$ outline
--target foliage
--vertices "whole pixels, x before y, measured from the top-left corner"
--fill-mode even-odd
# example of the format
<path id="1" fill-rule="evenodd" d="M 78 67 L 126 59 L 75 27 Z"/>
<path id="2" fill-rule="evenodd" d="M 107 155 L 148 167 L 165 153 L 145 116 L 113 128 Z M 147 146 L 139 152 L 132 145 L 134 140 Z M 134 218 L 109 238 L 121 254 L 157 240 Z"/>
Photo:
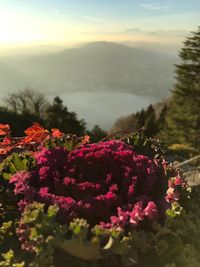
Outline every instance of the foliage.
<path id="1" fill-rule="evenodd" d="M 161 166 L 157 166 L 154 161 L 145 156 L 137 154 L 132 147 L 120 141 L 115 140 L 96 144 L 90 144 L 79 147 L 68 153 L 66 149 L 57 147 L 52 149 L 42 148 L 37 151 L 34 155 L 37 163 L 34 170 L 27 172 L 19 172 L 11 177 L 10 183 L 14 183 L 15 187 L 14 192 L 23 196 L 22 206 L 35 200 L 48 204 L 56 204 L 59 208 L 59 221 L 63 223 L 69 222 L 74 218 L 85 218 L 91 226 L 98 224 L 106 228 L 117 227 L 126 228 L 139 225 L 144 220 L 151 221 L 160 217 L 163 207 L 159 208 L 160 202 L 164 198 L 161 192 L 165 191 L 165 174 Z M 98 214 L 93 212 L 98 209 Z"/>
<path id="2" fill-rule="evenodd" d="M 90 141 L 93 143 L 99 142 L 100 141 L 107 136 L 107 132 L 102 129 L 97 125 L 95 125 L 91 131 L 87 131 L 87 133 L 90 137 Z"/>
<path id="3" fill-rule="evenodd" d="M 9 94 L 5 101 L 7 105 L 4 107 L 0 107 L 0 114 L 2 123 L 9 123 L 12 127 L 13 132 L 14 136 L 23 136 L 25 129 L 34 122 L 36 121 L 42 124 L 46 128 L 50 129 L 54 127 L 58 128 L 66 133 L 73 133 L 79 135 L 83 135 L 86 130 L 86 123 L 82 120 L 78 120 L 76 112 L 70 112 L 67 107 L 63 105 L 63 101 L 59 97 L 55 97 L 52 103 L 48 102 L 44 95 L 34 90 L 29 89 L 25 89 L 17 92 Z"/>
<path id="4" fill-rule="evenodd" d="M 193 189 L 191 196 L 192 197 L 183 203 L 184 210 L 182 210 L 179 216 L 173 217 L 169 217 L 161 228 L 160 224 L 154 223 L 153 227 L 154 231 L 150 233 L 139 232 L 135 232 L 135 237 L 134 242 L 139 249 L 139 263 L 135 266 L 140 267 L 146 266 L 151 267 L 164 267 L 172 266 L 177 267 L 181 266 L 186 267 L 200 267 L 200 259 L 199 255 L 200 247 L 200 200 L 199 196 L 200 192 L 200 187 L 198 187 Z"/>
<path id="5" fill-rule="evenodd" d="M 9 109 L 13 111 L 14 113 L 23 114 L 33 114 L 37 116 L 42 118 L 45 114 L 45 110 L 48 105 L 48 102 L 44 95 L 34 90 L 34 91 L 30 89 L 27 88 L 27 89 L 19 91 L 18 92 L 9 94 L 7 98 L 6 99 L 6 104 L 8 105 Z"/>
<path id="6" fill-rule="evenodd" d="M 0 169 L 2 178 L 6 180 L 9 180 L 11 176 L 19 171 L 27 171 L 31 169 L 34 165 L 35 164 L 35 160 L 28 151 L 25 153 L 13 153 L 4 160 L 0 165 Z"/>
<path id="7" fill-rule="evenodd" d="M 124 135 L 121 140 L 125 142 L 134 147 L 134 148 L 136 152 L 147 156 L 151 158 L 152 159 L 164 159 L 164 156 L 166 151 L 166 147 L 163 142 L 162 142 L 158 139 L 150 138 L 152 137 L 147 138 L 144 134 L 144 132 L 139 132 L 135 131 L 135 132 Z"/>
<path id="8" fill-rule="evenodd" d="M 199 110 L 200 102 L 200 80 L 199 76 L 200 68 L 200 26 L 197 31 L 192 33 L 190 37 L 185 40 L 184 45 L 180 52 L 180 64 L 176 65 L 176 85 L 172 93 L 172 98 L 169 107 L 169 111 L 167 112 L 166 125 L 164 132 L 167 142 L 172 144 L 173 143 L 185 144 L 198 150 L 200 149 L 200 114 Z"/>
<path id="9" fill-rule="evenodd" d="M 7 123 L 12 126 L 12 132 L 13 136 L 17 137 L 17 136 L 19 137 L 24 135 L 24 130 L 28 128 L 31 124 L 36 121 L 42 124 L 44 124 L 44 120 L 40 117 L 37 115 L 24 112 L 25 113 L 20 114 L 6 108 L 0 107 L 0 113 L 1 123 Z"/>
<path id="10" fill-rule="evenodd" d="M 176 160 L 182 161 L 184 160 L 192 157 L 196 154 L 198 154 L 198 150 L 194 148 L 193 148 L 186 144 L 187 145 L 183 144 L 171 144 L 173 145 L 169 145 L 168 149 L 168 153 L 171 155 L 173 155 Z"/>
<path id="11" fill-rule="evenodd" d="M 111 232 L 107 230 L 97 229 L 98 228 L 93 229 L 93 237 L 89 240 L 87 239 L 88 229 L 89 226 L 85 220 L 81 219 L 74 219 L 67 228 L 66 225 L 60 225 L 56 220 L 56 216 L 58 209 L 56 206 L 49 206 L 46 212 L 44 204 L 34 202 L 27 206 L 26 207 L 19 222 L 19 226 L 17 230 L 19 238 L 22 242 L 22 248 L 30 252 L 34 252 L 36 256 L 31 266 L 54 266 L 54 260 L 53 255 L 55 250 L 60 251 L 64 251 L 73 256 L 79 258 L 86 260 L 97 260 L 104 257 L 107 257 L 113 253 L 123 254 L 124 250 L 128 248 L 126 239 L 119 240 L 121 232 L 117 230 Z M 108 238 L 109 234 L 111 238 Z M 101 242 L 104 241 L 104 244 Z"/>
<path id="12" fill-rule="evenodd" d="M 49 129 L 54 127 L 57 128 L 66 133 L 71 133 L 79 135 L 83 135 L 84 134 L 86 129 L 84 120 L 78 120 L 77 118 L 77 114 L 74 112 L 69 112 L 66 106 L 63 105 L 63 102 L 59 97 L 55 97 L 52 104 L 50 104 L 46 110 L 46 124 Z"/>
<path id="13" fill-rule="evenodd" d="M 148 137 L 152 137 L 158 135 L 163 128 L 165 124 L 165 120 L 167 109 L 168 109 L 166 104 L 161 103 L 160 105 L 163 106 L 161 110 L 158 110 L 161 108 L 159 107 L 157 112 L 156 108 L 156 104 L 155 106 L 149 105 L 147 108 L 132 114 L 126 117 L 122 117 L 117 120 L 113 126 L 111 130 L 111 132 L 115 132 L 123 130 L 134 132 L 140 129 L 143 129 L 144 134 Z"/>
<path id="14" fill-rule="evenodd" d="M 25 266 L 25 262 L 24 261 L 20 263 L 17 263 L 14 258 L 14 254 L 13 250 L 9 250 L 8 252 L 2 254 L 3 259 L 0 263 L 0 266 L 3 267 L 23 267 Z"/>
<path id="15" fill-rule="evenodd" d="M 157 119 L 156 121 L 155 111 L 152 105 L 149 105 L 149 106 L 145 111 L 143 110 L 135 114 L 138 119 L 138 128 L 140 128 L 144 127 L 144 134 L 147 136 L 155 136 L 158 132 Z"/>
<path id="16" fill-rule="evenodd" d="M 0 130 L 4 140 L 1 144 L 3 156 L 1 165 L 0 210 L 1 214 L 0 221 L 0 266 L 7 266 L 20 267 L 24 266 L 37 267 L 53 266 L 60 267 L 93 267 L 121 266 L 150 267 L 152 262 L 154 267 L 172 266 L 199 267 L 199 229 L 200 221 L 198 192 L 193 191 L 190 199 L 190 191 L 186 183 L 182 179 L 180 173 L 175 170 L 165 161 L 162 143 L 151 138 L 146 138 L 143 133 L 137 133 L 127 134 L 119 140 L 111 140 L 103 142 L 88 144 L 89 136 L 78 138 L 73 135 L 67 135 L 55 128 L 49 131 L 38 124 L 34 124 L 25 131 L 26 136 L 16 140 L 11 137 L 9 125 L 0 125 Z M 16 148 L 20 151 L 12 153 Z"/>
<path id="17" fill-rule="evenodd" d="M 23 254 L 20 247 L 20 244 L 17 237 L 16 232 L 16 227 L 15 223 L 19 218 L 19 214 L 17 206 L 17 199 L 14 195 L 13 192 L 5 187 L 6 188 L 0 188 L 0 266 L 11 267 L 9 266 L 16 267 L 20 267 L 24 266 L 23 264 L 23 260 L 19 259 L 19 254 Z M 17 257 L 14 252 L 14 251 L 17 252 Z"/>

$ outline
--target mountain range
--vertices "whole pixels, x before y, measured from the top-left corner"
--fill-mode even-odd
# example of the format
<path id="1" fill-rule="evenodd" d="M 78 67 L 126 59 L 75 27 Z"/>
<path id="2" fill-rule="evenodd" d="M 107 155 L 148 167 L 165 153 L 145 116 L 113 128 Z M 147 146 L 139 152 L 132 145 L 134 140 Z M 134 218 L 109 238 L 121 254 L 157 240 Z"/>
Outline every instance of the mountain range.
<path id="1" fill-rule="evenodd" d="M 32 88 L 41 91 L 45 94 L 62 94 L 66 92 L 94 91 L 109 90 L 115 92 L 124 92 L 142 95 L 156 95 L 162 97 L 168 96 L 174 82 L 173 73 L 174 69 L 174 65 L 177 61 L 177 57 L 173 55 L 137 47 L 133 47 L 123 44 L 107 42 L 95 42 L 74 48 L 70 48 L 57 52 L 53 52 L 46 54 L 3 57 L 0 58 L 0 91 L 2 96 L 7 92 L 15 91 L 18 89 Z"/>

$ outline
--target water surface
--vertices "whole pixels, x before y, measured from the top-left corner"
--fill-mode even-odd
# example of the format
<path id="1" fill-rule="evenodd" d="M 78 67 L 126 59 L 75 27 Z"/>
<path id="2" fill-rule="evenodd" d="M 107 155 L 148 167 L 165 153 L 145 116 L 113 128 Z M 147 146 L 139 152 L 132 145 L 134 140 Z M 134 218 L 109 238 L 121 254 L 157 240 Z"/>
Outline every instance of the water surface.
<path id="1" fill-rule="evenodd" d="M 134 94 L 109 91 L 91 92 L 88 91 L 84 92 L 69 92 L 58 94 L 61 98 L 70 111 L 75 111 L 78 115 L 79 119 L 83 118 L 87 123 L 88 128 L 91 129 L 96 123 L 105 130 L 109 130 L 112 126 L 117 118 L 124 116 L 129 115 L 146 107 L 150 104 L 160 101 L 160 98 L 155 96 L 150 97 L 148 96 L 134 95 Z"/>

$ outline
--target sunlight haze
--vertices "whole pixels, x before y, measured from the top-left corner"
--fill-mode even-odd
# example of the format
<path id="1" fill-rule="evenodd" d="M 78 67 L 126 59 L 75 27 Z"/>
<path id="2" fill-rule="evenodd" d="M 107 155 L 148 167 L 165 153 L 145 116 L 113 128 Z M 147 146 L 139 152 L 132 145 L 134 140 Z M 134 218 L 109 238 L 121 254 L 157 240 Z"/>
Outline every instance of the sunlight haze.
<path id="1" fill-rule="evenodd" d="M 200 15 L 200 1 L 194 0 L 189 1 L 187 0 L 179 1 L 167 0 L 148 1 L 134 0 L 79 0 L 67 1 L 59 0 L 55 1 L 51 0 L 31 0 L 27 1 L 13 0 L 8 0 L 4 1 L 0 0 L 0 52 L 24 46 L 53 45 L 70 46 L 81 43 L 96 41 L 135 42 L 141 42 L 179 44 L 189 31 L 193 30 L 198 26 Z"/>

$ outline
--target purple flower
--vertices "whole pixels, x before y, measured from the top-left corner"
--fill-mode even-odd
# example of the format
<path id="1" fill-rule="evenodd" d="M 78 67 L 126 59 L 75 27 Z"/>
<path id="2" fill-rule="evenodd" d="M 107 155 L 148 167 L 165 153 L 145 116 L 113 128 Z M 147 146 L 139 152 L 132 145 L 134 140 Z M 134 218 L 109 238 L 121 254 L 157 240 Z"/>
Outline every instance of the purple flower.
<path id="1" fill-rule="evenodd" d="M 49 149 L 45 148 L 41 148 L 35 155 L 37 164 L 34 170 L 27 172 L 19 172 L 11 178 L 11 182 L 15 185 L 14 193 L 22 195 L 23 199 L 20 203 L 20 207 L 23 208 L 27 202 L 38 201 L 47 205 L 56 204 L 59 208 L 57 220 L 63 223 L 68 223 L 75 217 L 86 219 L 91 227 L 98 224 L 104 227 L 108 228 L 113 226 L 123 228 L 130 226 L 134 227 L 139 225 L 144 219 L 150 222 L 158 218 L 165 210 L 159 203 L 165 204 L 165 196 L 163 196 L 164 174 L 161 170 L 161 166 L 146 156 L 137 154 L 133 147 L 121 141 L 111 140 L 112 141 L 84 145 L 70 152 L 63 148 L 59 147 Z"/>
<path id="2" fill-rule="evenodd" d="M 156 204 L 155 203 L 151 201 L 152 202 L 149 202 L 147 206 L 144 210 L 144 215 L 146 216 L 151 220 L 155 220 L 157 218 L 158 212 L 156 206 Z"/>
<path id="3" fill-rule="evenodd" d="M 28 183 L 31 177 L 30 173 L 29 172 L 21 171 L 12 176 L 9 182 L 15 184 L 14 192 L 16 195 L 19 194 L 23 194 L 28 193 L 26 192 L 30 190 L 30 188 L 29 183 Z"/>
<path id="4" fill-rule="evenodd" d="M 140 203 L 136 203 L 134 206 L 133 210 L 134 211 L 130 212 L 130 223 L 134 225 L 136 225 L 140 222 L 138 221 L 142 221 L 144 218 L 144 213 L 142 208 L 142 204 Z"/>

